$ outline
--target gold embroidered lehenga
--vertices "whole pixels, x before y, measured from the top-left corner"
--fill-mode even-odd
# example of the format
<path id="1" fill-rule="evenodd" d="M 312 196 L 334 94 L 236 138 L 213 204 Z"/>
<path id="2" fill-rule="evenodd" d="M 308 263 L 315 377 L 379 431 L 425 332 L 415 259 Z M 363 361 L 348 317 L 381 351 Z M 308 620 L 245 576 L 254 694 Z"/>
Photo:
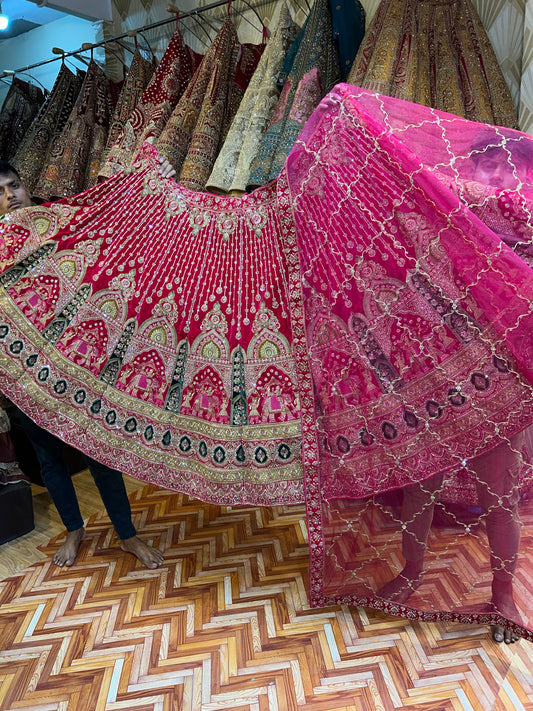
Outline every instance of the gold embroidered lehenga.
<path id="1" fill-rule="evenodd" d="M 105 147 L 98 166 L 93 166 L 93 180 L 92 185 L 96 184 L 96 179 L 101 173 L 103 166 L 106 162 L 110 152 L 119 140 L 130 118 L 134 113 L 140 99 L 147 87 L 156 68 L 155 58 L 151 63 L 143 57 L 137 47 L 133 57 L 110 123 Z"/>
<path id="2" fill-rule="evenodd" d="M 382 0 L 362 42 L 347 80 L 351 84 L 369 89 L 394 97 L 419 103 L 474 120 L 518 129 L 517 117 L 510 93 L 487 35 L 471 0 Z"/>
<path id="3" fill-rule="evenodd" d="M 244 93 L 243 88 L 248 84 L 263 50 L 263 46 L 240 45 L 234 25 L 228 16 L 161 133 L 155 142 L 158 149 L 169 161 L 176 170 L 179 182 L 190 189 L 203 190 L 211 172 L 219 147 L 225 136 Z"/>
<path id="4" fill-rule="evenodd" d="M 69 117 L 78 95 L 83 82 L 84 72 L 78 71 L 74 74 L 64 63 L 59 72 L 50 95 L 24 137 L 11 161 L 12 165 L 17 169 L 30 193 L 33 193 L 43 167 L 48 165 L 47 159 L 51 148 L 59 137 Z"/>
<path id="5" fill-rule="evenodd" d="M 60 135 L 55 139 L 50 147 L 47 163 L 43 169 L 35 187 L 35 194 L 44 200 L 73 195 L 96 183 L 97 176 L 95 170 L 98 167 L 101 155 L 104 150 L 113 109 L 109 81 L 103 71 L 95 62 L 91 61 L 75 104 L 67 122 Z"/>

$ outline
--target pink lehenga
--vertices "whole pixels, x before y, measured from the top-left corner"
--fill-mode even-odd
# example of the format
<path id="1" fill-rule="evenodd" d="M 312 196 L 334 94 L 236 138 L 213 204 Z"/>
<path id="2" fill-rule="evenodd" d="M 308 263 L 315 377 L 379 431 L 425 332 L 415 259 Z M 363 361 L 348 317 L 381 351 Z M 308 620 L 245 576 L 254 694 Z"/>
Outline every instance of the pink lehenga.
<path id="1" fill-rule="evenodd" d="M 523 431 L 533 422 L 532 365 L 533 275 L 530 266 L 532 184 L 528 168 L 533 150 L 530 136 L 481 124 L 341 84 L 325 98 L 307 124 L 278 180 L 241 198 L 195 193 L 157 175 L 158 153 L 146 144 L 131 169 L 80 195 L 46 207 L 35 207 L 6 217 L 0 233 L 0 388 L 36 421 L 91 456 L 147 481 L 218 503 L 286 504 L 306 500 L 311 564 L 310 604 L 354 603 L 417 619 L 445 619 L 506 624 L 533 640 L 533 624 L 528 612 L 532 569 L 530 471 L 523 457 Z"/>

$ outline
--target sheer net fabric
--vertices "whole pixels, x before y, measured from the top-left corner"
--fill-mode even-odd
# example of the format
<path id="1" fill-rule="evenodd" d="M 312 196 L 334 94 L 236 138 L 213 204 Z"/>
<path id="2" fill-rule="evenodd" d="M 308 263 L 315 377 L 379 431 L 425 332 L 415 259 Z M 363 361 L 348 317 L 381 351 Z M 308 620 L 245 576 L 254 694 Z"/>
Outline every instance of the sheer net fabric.
<path id="1" fill-rule="evenodd" d="M 318 452 L 312 434 L 303 448 L 312 565 L 311 596 L 321 604 L 350 602 L 422 619 L 456 619 L 494 622 L 499 614 L 530 629 L 530 532 L 532 508 L 528 492 L 531 480 L 523 431 L 532 421 L 531 316 L 531 177 L 532 139 L 524 134 L 470 122 L 430 109 L 341 84 L 312 116 L 287 163 L 299 242 L 307 331 L 317 416 Z"/>
<path id="2" fill-rule="evenodd" d="M 224 504 L 306 502 L 311 565 L 310 596 L 313 606 L 341 602 L 366 605 L 412 618 L 493 622 L 502 619 L 532 639 L 529 598 L 532 565 L 530 479 L 524 431 L 533 421 L 531 222 L 531 138 L 341 84 L 314 111 L 277 182 L 239 198 L 196 193 L 157 176 L 158 153 L 146 144 L 133 168 L 76 197 L 9 215 L 0 231 L 0 370 L 3 390 L 36 421 L 94 457 L 147 481 Z"/>

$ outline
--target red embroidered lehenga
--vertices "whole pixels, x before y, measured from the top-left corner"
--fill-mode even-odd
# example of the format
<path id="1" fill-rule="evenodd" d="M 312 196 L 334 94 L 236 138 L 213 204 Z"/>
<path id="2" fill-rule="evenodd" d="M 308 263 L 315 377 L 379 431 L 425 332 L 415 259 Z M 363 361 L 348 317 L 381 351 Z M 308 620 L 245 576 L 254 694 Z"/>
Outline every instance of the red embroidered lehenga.
<path id="1" fill-rule="evenodd" d="M 158 153 L 146 144 L 133 167 L 77 197 L 11 214 L 0 232 L 0 388 L 39 423 L 93 457 L 150 482 L 223 504 L 307 502 L 312 605 L 343 602 L 366 605 L 408 617 L 506 623 L 533 639 L 530 599 L 532 507 L 527 495 L 530 473 L 522 458 L 522 432 L 533 420 L 531 220 L 533 138 L 513 131 L 491 127 L 341 84 L 323 101 L 306 126 L 278 180 L 241 198 L 195 193 L 157 175 Z M 413 550 L 423 567 L 415 579 L 402 572 Z M 505 601 L 494 590 L 494 579 L 507 589 Z"/>

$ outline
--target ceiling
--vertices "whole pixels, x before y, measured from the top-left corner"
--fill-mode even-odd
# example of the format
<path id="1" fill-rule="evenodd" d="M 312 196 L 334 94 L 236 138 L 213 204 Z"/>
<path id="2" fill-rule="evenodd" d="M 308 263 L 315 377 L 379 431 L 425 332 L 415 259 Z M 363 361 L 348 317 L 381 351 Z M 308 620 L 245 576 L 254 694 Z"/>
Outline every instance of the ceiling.
<path id="1" fill-rule="evenodd" d="M 0 41 L 17 36 L 35 28 L 56 20 L 69 14 L 93 21 L 102 20 L 112 20 L 111 0 L 93 0 L 89 3 L 85 0 L 0 0 L 0 5 L 2 9 L 2 13 L 8 16 L 10 20 L 7 30 L 0 32 Z"/>
<path id="2" fill-rule="evenodd" d="M 87 0 L 32 0 L 32 4 L 36 4 L 43 7 L 56 9 L 68 14 L 72 14 L 90 20 L 103 20 L 112 21 L 112 0 L 91 0 L 88 4 Z"/>

